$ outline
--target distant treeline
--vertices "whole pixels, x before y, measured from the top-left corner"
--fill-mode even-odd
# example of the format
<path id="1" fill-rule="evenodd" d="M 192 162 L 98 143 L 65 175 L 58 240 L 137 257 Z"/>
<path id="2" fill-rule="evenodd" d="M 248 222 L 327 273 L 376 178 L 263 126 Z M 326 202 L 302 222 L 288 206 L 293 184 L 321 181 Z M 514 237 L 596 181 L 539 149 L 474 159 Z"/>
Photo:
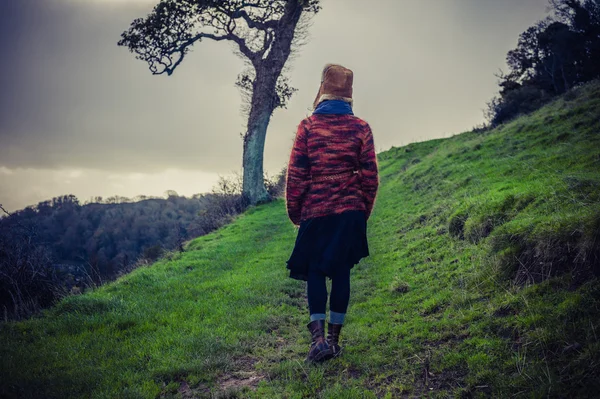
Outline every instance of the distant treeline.
<path id="1" fill-rule="evenodd" d="M 517 48 L 507 54 L 509 73 L 499 75 L 500 94 L 488 104 L 487 118 L 493 127 L 522 114 L 526 114 L 539 108 L 557 96 L 564 93 L 574 86 L 596 79 L 600 77 L 600 0 L 549 0 L 554 15 L 535 24 L 520 35 Z"/>
<path id="2" fill-rule="evenodd" d="M 97 202 L 83 204 L 73 195 L 66 195 L 42 202 L 0 218 L 0 309 L 4 312 L 3 319 L 25 317 L 65 295 L 82 290 L 91 285 L 99 285 L 133 269 L 137 265 L 154 261 L 167 251 L 181 250 L 185 241 L 208 233 L 227 223 L 246 208 L 246 203 L 241 195 L 241 182 L 239 178 L 221 178 L 212 193 L 195 195 L 190 198 L 183 197 L 172 191 L 167 192 L 167 198 L 140 198 L 136 203 L 122 197 L 112 197 L 106 200 L 96 197 Z M 280 176 L 266 181 L 270 194 L 274 197 L 281 195 L 283 189 L 284 171 Z"/>

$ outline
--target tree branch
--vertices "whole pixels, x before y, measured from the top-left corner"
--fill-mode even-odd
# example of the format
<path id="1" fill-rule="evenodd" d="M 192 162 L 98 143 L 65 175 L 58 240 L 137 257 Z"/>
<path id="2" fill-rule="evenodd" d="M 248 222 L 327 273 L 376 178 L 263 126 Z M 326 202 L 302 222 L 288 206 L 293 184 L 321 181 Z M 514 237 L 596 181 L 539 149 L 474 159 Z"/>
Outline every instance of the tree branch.
<path id="1" fill-rule="evenodd" d="M 253 20 L 248 13 L 244 10 L 236 10 L 231 15 L 232 19 L 241 18 L 245 21 L 249 28 L 258 29 L 266 32 L 277 27 L 278 21 L 274 20 L 260 21 Z"/>
<path id="2" fill-rule="evenodd" d="M 170 76 L 182 61 L 186 54 L 189 46 L 204 38 L 210 39 L 216 41 L 229 40 L 236 43 L 243 54 L 252 61 L 257 57 L 257 54 L 250 50 L 247 46 L 244 39 L 240 38 L 231 32 L 225 35 L 217 35 L 209 33 L 199 33 L 193 37 L 183 42 L 175 48 L 163 54 L 168 57 L 170 63 L 166 63 L 162 61 L 157 61 L 165 67 L 161 72 L 157 72 L 155 67 L 150 66 L 151 74 L 158 75 L 166 73 Z M 178 53 L 181 55 L 174 64 L 170 59 L 170 57 Z"/>

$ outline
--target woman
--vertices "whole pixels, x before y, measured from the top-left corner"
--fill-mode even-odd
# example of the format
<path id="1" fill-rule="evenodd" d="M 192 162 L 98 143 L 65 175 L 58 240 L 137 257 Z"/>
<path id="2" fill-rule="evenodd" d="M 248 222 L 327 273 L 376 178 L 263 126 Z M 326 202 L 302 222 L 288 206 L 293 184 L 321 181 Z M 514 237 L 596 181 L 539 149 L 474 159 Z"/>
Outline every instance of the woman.
<path id="1" fill-rule="evenodd" d="M 318 362 L 338 356 L 341 352 L 339 337 L 349 302 L 350 292 L 350 271 L 360 259 L 369 255 L 366 233 L 366 222 L 371 213 L 378 188 L 378 172 L 372 132 L 368 124 L 352 114 L 352 91 L 353 75 L 352 71 L 339 65 L 327 64 L 322 73 L 321 85 L 314 103 L 314 113 L 299 124 L 288 167 L 286 186 L 286 201 L 288 216 L 293 223 L 300 226 L 293 251 L 287 265 L 292 278 L 307 281 L 307 292 L 310 317 L 308 328 L 312 336 L 312 342 L 307 358 L 308 362 Z M 327 297 L 326 276 L 333 280 L 330 298 L 330 313 L 327 340 L 324 336 Z"/>

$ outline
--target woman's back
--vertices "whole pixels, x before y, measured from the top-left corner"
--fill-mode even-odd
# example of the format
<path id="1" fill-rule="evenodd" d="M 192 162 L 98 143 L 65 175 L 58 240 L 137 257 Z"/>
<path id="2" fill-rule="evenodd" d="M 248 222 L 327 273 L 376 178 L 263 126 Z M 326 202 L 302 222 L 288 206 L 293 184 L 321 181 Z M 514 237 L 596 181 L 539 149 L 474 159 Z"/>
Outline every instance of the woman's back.
<path id="1" fill-rule="evenodd" d="M 306 119 L 309 132 L 307 139 L 307 146 L 309 158 L 311 176 L 326 175 L 358 170 L 359 166 L 358 159 L 363 143 L 365 132 L 368 126 L 364 121 L 352 115 L 324 115 L 316 114 Z"/>
<path id="2" fill-rule="evenodd" d="M 365 121 L 353 115 L 314 114 L 300 123 L 288 167 L 288 183 L 287 200 L 289 217 L 298 225 L 301 220 L 354 210 L 366 211 L 368 217 L 371 212 L 377 188 L 377 166 L 371 129 Z"/>

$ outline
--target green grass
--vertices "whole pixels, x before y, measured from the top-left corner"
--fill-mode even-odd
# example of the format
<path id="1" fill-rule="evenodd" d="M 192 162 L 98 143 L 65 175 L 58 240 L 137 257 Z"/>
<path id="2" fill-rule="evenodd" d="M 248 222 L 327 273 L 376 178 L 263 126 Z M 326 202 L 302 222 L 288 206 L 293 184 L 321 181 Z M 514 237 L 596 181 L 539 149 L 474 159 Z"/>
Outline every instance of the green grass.
<path id="1" fill-rule="evenodd" d="M 31 320 L 0 324 L 0 396 L 59 398 L 249 397 L 318 398 L 466 397 L 587 397 L 600 392 L 599 372 L 600 358 L 600 285 L 597 279 L 600 243 L 600 83 L 592 83 L 532 114 L 485 133 L 465 133 L 451 138 L 418 143 L 379 154 L 381 186 L 369 229 L 371 255 L 353 270 L 351 305 L 342 336 L 344 355 L 323 365 L 309 366 L 303 363 L 309 342 L 304 284 L 287 277 L 285 263 L 293 247 L 296 231 L 286 217 L 283 200 L 250 209 L 231 224 L 210 235 L 193 240 L 184 251 L 84 295 L 70 297 Z"/>

